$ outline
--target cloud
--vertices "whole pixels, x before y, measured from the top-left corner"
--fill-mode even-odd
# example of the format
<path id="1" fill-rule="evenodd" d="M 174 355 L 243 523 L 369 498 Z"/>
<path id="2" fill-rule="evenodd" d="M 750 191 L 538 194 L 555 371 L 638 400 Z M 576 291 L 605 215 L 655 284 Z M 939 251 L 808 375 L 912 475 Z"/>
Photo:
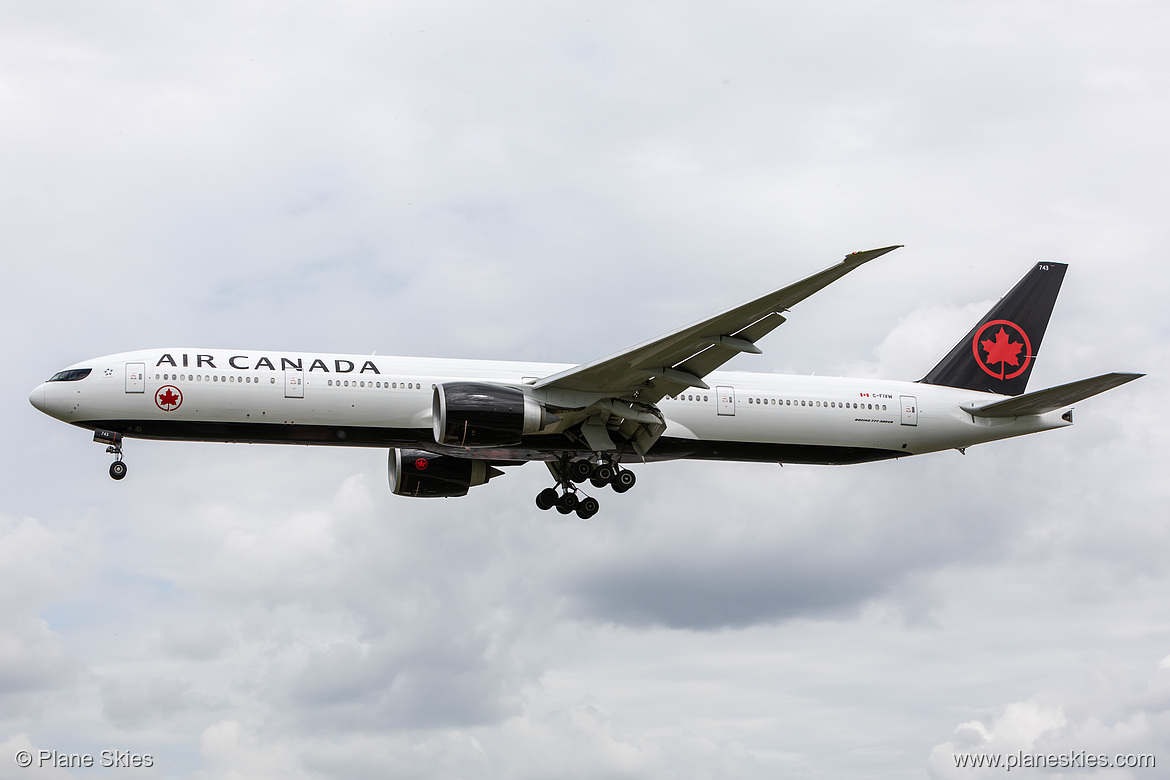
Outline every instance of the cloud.
<path id="1" fill-rule="evenodd" d="M 33 743 L 28 733 L 18 733 L 0 744 L 1 754 L 11 759 L 0 764 L 0 780 L 17 780 L 28 777 L 31 771 L 39 776 L 54 779 L 65 780 L 74 776 L 66 767 L 53 765 L 52 748 L 45 748 Z M 21 751 L 28 751 L 33 758 L 35 768 L 25 769 L 18 768 L 12 759 Z M 42 751 L 48 752 L 47 761 L 42 762 Z M 64 759 L 70 761 L 71 755 Z"/>
<path id="2" fill-rule="evenodd" d="M 189 707 L 188 696 L 191 686 L 190 681 L 162 678 L 154 678 L 147 680 L 136 680 L 126 681 L 111 679 L 102 684 L 101 691 L 104 702 L 103 714 L 118 729 L 129 729 L 166 718 Z"/>
<path id="3" fill-rule="evenodd" d="M 0 696 L 9 710 L 14 712 L 39 708 L 38 696 L 68 685 L 78 672 L 78 663 L 63 643 L 61 635 L 36 613 L 70 591 L 89 562 L 78 537 L 69 533 L 50 529 L 36 519 L 0 516 L 0 567 L 5 573 L 5 583 L 0 595 L 0 612 L 7 628 L 0 638 Z"/>
<path id="4" fill-rule="evenodd" d="M 1170 720 L 1170 680 L 1160 664 L 1156 675 L 1141 693 L 1107 691 L 1104 700 L 1086 701 L 1084 696 L 1071 695 L 1074 703 L 1064 706 L 1036 697 L 1004 706 L 986 720 L 973 720 L 956 726 L 953 739 L 935 746 L 930 752 L 929 775 L 936 778 L 981 777 L 1003 774 L 1004 768 L 975 769 L 956 766 L 956 756 L 1003 756 L 1003 761 L 1013 760 L 1017 766 L 1037 766 L 1054 759 L 1063 777 L 1078 778 L 1106 776 L 1124 778 L 1139 777 L 1157 765 L 1143 762 L 1155 761 L 1166 748 L 1166 728 Z M 1104 710 L 1117 712 L 1116 717 L 1106 719 L 1097 714 Z"/>

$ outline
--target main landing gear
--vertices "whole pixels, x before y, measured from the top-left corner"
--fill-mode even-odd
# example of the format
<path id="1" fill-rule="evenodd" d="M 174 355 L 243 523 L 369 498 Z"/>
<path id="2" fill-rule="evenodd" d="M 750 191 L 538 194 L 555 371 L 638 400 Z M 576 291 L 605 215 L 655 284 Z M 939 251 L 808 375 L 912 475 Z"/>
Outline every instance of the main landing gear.
<path id="1" fill-rule="evenodd" d="M 122 459 L 123 455 L 121 444 L 123 435 L 111 431 L 97 430 L 94 435 L 94 441 L 108 444 L 106 452 L 115 456 L 114 462 L 110 464 L 109 473 L 114 480 L 121 480 L 126 476 L 127 466 Z"/>
<path id="2" fill-rule="evenodd" d="M 556 464 L 548 463 L 550 470 L 558 481 L 557 487 L 550 487 L 541 491 L 536 498 L 536 505 L 542 510 L 556 508 L 559 513 L 567 515 L 575 511 L 581 520 L 587 520 L 594 516 L 600 508 L 597 499 L 579 493 L 577 485 L 587 480 L 596 488 L 612 487 L 615 492 L 623 493 L 632 488 L 637 479 L 633 472 L 622 468 L 609 461 L 601 461 L 595 464 L 585 458 L 570 461 L 565 459 Z"/>

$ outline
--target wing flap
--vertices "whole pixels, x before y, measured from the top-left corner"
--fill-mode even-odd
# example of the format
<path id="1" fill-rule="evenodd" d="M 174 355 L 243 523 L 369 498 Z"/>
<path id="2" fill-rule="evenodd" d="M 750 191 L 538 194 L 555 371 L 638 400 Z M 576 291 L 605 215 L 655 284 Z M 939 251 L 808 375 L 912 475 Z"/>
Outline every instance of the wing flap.
<path id="1" fill-rule="evenodd" d="M 962 405 L 962 410 L 979 417 L 1000 418 L 1042 414 L 1072 405 L 1080 401 L 1127 383 L 1143 376 L 1137 373 L 1110 373 L 1022 395 L 1016 397 L 982 406 Z"/>

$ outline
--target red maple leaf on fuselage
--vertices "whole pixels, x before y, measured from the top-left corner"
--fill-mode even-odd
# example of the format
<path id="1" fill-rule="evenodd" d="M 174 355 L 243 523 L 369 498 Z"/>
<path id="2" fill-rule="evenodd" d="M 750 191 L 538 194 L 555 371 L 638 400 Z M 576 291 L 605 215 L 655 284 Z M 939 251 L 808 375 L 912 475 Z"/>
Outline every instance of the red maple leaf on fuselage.
<path id="1" fill-rule="evenodd" d="M 165 394 L 159 396 L 159 402 L 164 406 L 173 406 L 177 404 L 178 400 L 178 396 L 168 389 Z"/>
<path id="2" fill-rule="evenodd" d="M 1004 328 L 1000 327 L 994 341 L 989 339 L 980 341 L 981 346 L 987 353 L 986 364 L 1001 363 L 1006 371 L 1006 365 L 1019 366 L 1019 354 L 1024 345 L 1020 342 L 1012 342 Z"/>

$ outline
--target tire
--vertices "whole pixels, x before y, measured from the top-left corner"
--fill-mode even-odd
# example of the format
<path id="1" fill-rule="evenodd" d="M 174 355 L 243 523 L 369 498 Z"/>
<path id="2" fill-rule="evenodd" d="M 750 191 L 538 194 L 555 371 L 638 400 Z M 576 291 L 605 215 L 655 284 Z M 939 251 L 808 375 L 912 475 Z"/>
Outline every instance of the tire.
<path id="1" fill-rule="evenodd" d="M 536 505 L 542 510 L 547 510 L 556 505 L 559 495 L 555 489 L 550 487 L 541 491 L 536 498 Z"/>
<path id="2" fill-rule="evenodd" d="M 116 461 L 111 464 L 109 471 L 110 476 L 115 480 L 120 480 L 124 478 L 127 472 L 127 467 L 125 463 L 121 461 Z"/>
<path id="3" fill-rule="evenodd" d="M 591 476 L 593 468 L 589 461 L 583 459 L 579 459 L 570 463 L 568 467 L 568 474 L 570 479 L 575 483 L 579 483 L 583 482 Z"/>
<path id="4" fill-rule="evenodd" d="M 610 483 L 606 480 L 601 480 L 596 477 L 591 477 L 589 481 L 594 487 L 599 489 L 607 487 Z"/>
<path id="5" fill-rule="evenodd" d="M 624 469 L 617 472 L 612 483 L 614 491 L 622 494 L 633 487 L 636 482 L 636 477 L 632 471 Z"/>
<path id="6" fill-rule="evenodd" d="M 578 506 L 579 500 L 576 494 L 571 492 L 561 495 L 556 503 L 556 508 L 564 514 L 567 514 L 575 510 Z"/>
<path id="7" fill-rule="evenodd" d="M 594 484 L 596 485 L 598 480 L 602 483 L 607 483 L 612 480 L 616 471 L 613 464 L 603 462 L 598 464 L 593 468 L 591 480 L 595 480 Z"/>
<path id="8" fill-rule="evenodd" d="M 599 509 L 599 502 L 594 497 L 587 497 L 578 504 L 576 511 L 580 519 L 587 520 L 596 514 Z"/>

